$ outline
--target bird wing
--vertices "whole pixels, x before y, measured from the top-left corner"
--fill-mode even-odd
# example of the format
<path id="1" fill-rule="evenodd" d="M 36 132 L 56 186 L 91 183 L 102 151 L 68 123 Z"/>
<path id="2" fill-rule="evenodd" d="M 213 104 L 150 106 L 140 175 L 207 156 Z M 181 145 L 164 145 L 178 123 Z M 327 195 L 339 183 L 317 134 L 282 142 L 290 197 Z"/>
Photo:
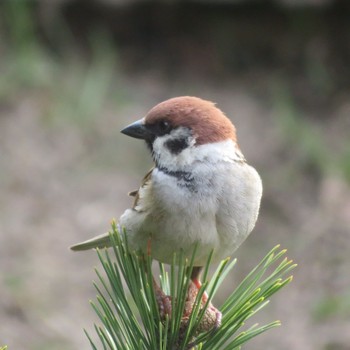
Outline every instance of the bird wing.
<path id="1" fill-rule="evenodd" d="M 140 196 L 143 189 L 147 186 L 151 179 L 153 170 L 154 170 L 154 168 L 153 166 L 144 177 L 141 184 L 140 188 L 137 190 L 130 192 L 129 195 L 135 197 L 134 202 L 132 208 L 133 209 L 137 211 L 141 211 L 143 210 L 138 208 L 140 200 Z"/>
<path id="2" fill-rule="evenodd" d="M 109 232 L 102 234 L 82 242 L 74 245 L 70 247 L 71 250 L 76 251 L 82 251 L 91 249 L 96 248 L 106 248 L 111 246 L 110 238 L 109 236 Z M 136 211 L 142 211 L 142 208 L 137 208 L 139 205 L 140 195 L 140 191 L 149 183 L 154 167 L 144 176 L 139 190 L 129 192 L 129 195 L 135 197 L 132 209 Z"/>

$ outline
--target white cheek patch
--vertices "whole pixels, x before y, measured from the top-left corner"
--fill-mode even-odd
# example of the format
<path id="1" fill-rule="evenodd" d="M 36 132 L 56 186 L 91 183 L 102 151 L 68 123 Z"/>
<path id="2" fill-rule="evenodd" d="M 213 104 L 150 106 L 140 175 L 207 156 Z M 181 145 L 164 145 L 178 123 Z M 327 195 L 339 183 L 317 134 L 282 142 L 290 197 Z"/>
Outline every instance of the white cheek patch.
<path id="1" fill-rule="evenodd" d="M 178 128 L 167 135 L 156 138 L 153 144 L 153 155 L 157 166 L 166 168 L 170 171 L 189 171 L 189 166 L 193 167 L 193 166 L 205 163 L 207 164 L 216 164 L 223 161 L 226 162 L 245 161 L 243 156 L 237 147 L 236 143 L 231 140 L 227 140 L 198 146 L 195 145 L 196 141 L 187 128 Z M 185 138 L 187 132 L 187 147 L 177 154 L 170 151 L 166 144 L 177 139 Z M 190 168 L 192 172 L 194 169 Z"/>
<path id="2" fill-rule="evenodd" d="M 168 134 L 163 136 L 157 137 L 153 143 L 153 155 L 156 162 L 169 169 L 178 167 L 179 160 L 183 159 L 182 154 L 195 145 L 195 139 L 188 128 L 180 127 L 175 129 Z"/>

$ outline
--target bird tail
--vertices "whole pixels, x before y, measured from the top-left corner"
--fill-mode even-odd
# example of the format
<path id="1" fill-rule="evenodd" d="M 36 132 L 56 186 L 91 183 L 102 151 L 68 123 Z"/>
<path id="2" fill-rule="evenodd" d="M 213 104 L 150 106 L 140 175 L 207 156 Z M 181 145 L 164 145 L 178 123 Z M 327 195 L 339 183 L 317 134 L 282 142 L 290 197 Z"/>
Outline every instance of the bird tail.
<path id="1" fill-rule="evenodd" d="M 107 248 L 111 246 L 111 243 L 109 233 L 105 233 L 98 236 L 92 238 L 83 242 L 76 244 L 70 247 L 71 250 L 76 251 L 82 251 L 97 248 Z"/>

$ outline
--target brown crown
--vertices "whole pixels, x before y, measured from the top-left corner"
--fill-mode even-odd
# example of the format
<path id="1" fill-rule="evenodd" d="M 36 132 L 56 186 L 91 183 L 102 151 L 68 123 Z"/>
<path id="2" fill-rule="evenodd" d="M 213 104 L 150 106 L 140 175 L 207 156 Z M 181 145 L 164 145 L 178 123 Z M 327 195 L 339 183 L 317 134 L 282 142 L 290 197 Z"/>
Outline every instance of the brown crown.
<path id="1" fill-rule="evenodd" d="M 146 116 L 145 121 L 146 124 L 153 124 L 160 120 L 167 120 L 174 128 L 181 126 L 187 127 L 191 129 L 196 139 L 196 145 L 199 145 L 207 143 L 212 143 L 230 139 L 236 142 L 236 129 L 232 123 L 224 114 L 221 110 L 217 108 L 213 102 L 190 96 L 183 96 L 169 99 L 157 105 L 150 110 Z"/>

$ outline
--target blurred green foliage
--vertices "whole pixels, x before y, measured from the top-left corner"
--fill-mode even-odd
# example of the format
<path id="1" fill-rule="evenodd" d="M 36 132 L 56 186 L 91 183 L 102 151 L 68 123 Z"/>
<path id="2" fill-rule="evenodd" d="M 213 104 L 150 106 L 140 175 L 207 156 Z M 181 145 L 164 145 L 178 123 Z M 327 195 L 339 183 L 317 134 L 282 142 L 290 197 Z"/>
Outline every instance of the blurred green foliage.
<path id="1" fill-rule="evenodd" d="M 315 301 L 315 306 L 314 304 L 312 316 L 315 322 L 322 322 L 332 318 L 333 317 L 341 317 L 345 319 L 350 317 L 350 290 L 342 294 L 332 295 L 326 295 L 319 299 Z"/>
<path id="2" fill-rule="evenodd" d="M 115 87 L 118 76 L 118 57 L 106 34 L 96 31 L 90 41 L 91 56 L 86 60 L 73 46 L 60 56 L 49 50 L 40 40 L 35 23 L 34 3 L 29 1 L 4 1 L 2 5 L 3 16 L 6 20 L 6 31 L 7 35 L 3 58 L 0 64 L 2 75 L 0 83 L 0 102 L 10 101 L 14 102 L 24 92 L 34 94 L 38 91 L 43 94 L 46 100 L 42 116 L 44 121 L 58 123 L 65 120 L 72 121 L 83 127 L 89 125 L 96 117 L 107 99 L 111 99 L 113 89 L 111 87 L 113 82 Z M 69 37 L 69 32 L 63 21 L 57 24 L 64 35 L 66 42 L 72 42 Z"/>
<path id="3" fill-rule="evenodd" d="M 48 57 L 43 50 L 37 39 L 32 18 L 32 6 L 30 2 L 24 1 L 5 1 L 2 5 L 2 18 L 6 20 L 5 24 L 7 37 L 3 41 L 5 45 L 3 57 L 1 64 L 2 77 L 0 87 L 0 97 L 2 101 L 10 98 L 20 89 L 35 87 L 43 87 L 49 84 L 50 71 L 53 67 L 53 62 L 50 62 Z"/>
<path id="4" fill-rule="evenodd" d="M 18 275 L 14 275 L 13 273 L 5 276 L 4 281 L 5 285 L 10 289 L 12 293 L 16 293 L 23 290 L 24 279 L 23 276 Z"/>
<path id="5" fill-rule="evenodd" d="M 308 120 L 301 109 L 297 105 L 289 88 L 283 82 L 278 82 L 275 87 L 273 92 L 275 109 L 278 116 L 278 122 L 286 143 L 293 149 L 294 156 L 298 159 L 299 167 L 312 171 L 318 177 L 328 174 L 333 175 L 340 175 L 350 182 L 350 139 L 344 140 L 340 146 L 341 150 L 336 153 L 328 146 L 324 137 L 324 130 L 318 128 Z"/>

